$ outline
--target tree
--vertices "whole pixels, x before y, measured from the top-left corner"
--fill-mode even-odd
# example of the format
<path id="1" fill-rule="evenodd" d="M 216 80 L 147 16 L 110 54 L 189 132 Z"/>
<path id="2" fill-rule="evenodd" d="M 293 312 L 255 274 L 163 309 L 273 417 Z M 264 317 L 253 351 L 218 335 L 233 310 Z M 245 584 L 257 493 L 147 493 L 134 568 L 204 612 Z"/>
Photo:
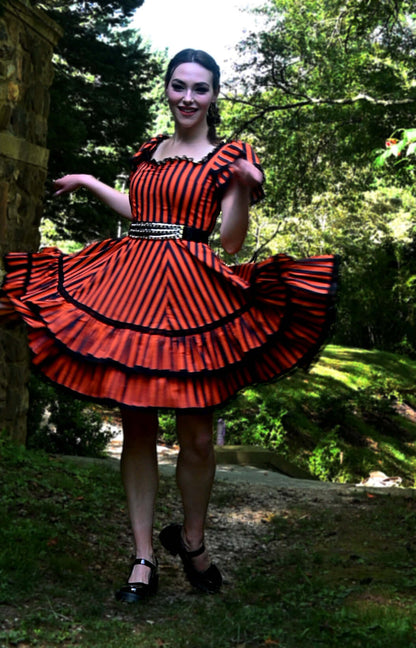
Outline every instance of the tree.
<path id="1" fill-rule="evenodd" d="M 355 167 L 368 168 L 368 174 L 360 174 L 361 190 L 373 176 L 369 152 L 383 143 L 388 133 L 408 122 L 416 107 L 416 87 L 413 61 L 416 42 L 415 24 L 411 14 L 416 11 L 416 3 L 397 0 L 269 0 L 260 12 L 268 19 L 266 29 L 250 35 L 240 45 L 240 61 L 236 68 L 237 74 L 227 95 L 236 107 L 230 127 L 239 132 L 251 132 L 261 143 L 268 166 L 272 171 L 269 192 L 280 214 L 310 201 L 315 193 L 323 191 L 335 182 L 343 181 L 342 161 L 347 161 Z"/>
<path id="2" fill-rule="evenodd" d="M 268 0 L 260 12 L 267 20 L 266 28 L 248 36 L 240 46 L 240 56 L 235 78 L 226 91 L 230 107 L 224 112 L 228 133 L 248 135 L 259 152 L 266 171 L 266 201 L 260 215 L 271 223 L 266 235 L 257 240 L 252 229 L 252 238 L 260 252 L 267 241 L 263 252 L 284 251 L 299 256 L 337 251 L 342 255 L 342 279 L 336 340 L 343 343 L 411 351 L 416 349 L 416 336 L 414 332 L 415 296 L 415 253 L 414 203 L 402 188 L 391 186 L 395 181 L 380 178 L 373 165 L 374 149 L 380 148 L 389 133 L 412 122 L 416 104 L 416 77 L 413 60 L 416 41 L 415 17 L 416 3 L 390 0 Z M 406 237 L 400 234 L 399 219 L 405 225 Z"/>
<path id="3" fill-rule="evenodd" d="M 375 168 L 381 170 L 384 166 L 384 177 L 391 177 L 391 170 L 393 170 L 393 179 L 403 185 L 415 187 L 416 171 L 415 161 L 416 157 L 416 128 L 410 129 L 400 129 L 392 134 L 385 142 L 385 149 L 376 151 L 377 155 L 374 161 Z"/>
<path id="4" fill-rule="evenodd" d="M 147 94 L 160 70 L 160 64 L 143 44 L 138 33 L 127 29 L 128 22 L 135 10 L 142 5 L 143 0 L 128 0 L 96 2 L 72 2 L 46 0 L 34 4 L 44 9 L 64 30 L 55 58 L 55 77 L 51 92 L 51 106 L 49 124 L 50 178 L 73 172 L 92 173 L 111 185 L 118 181 L 121 188 L 129 170 L 129 159 L 142 142 L 151 123 L 150 103 Z M 80 192 L 59 201 L 49 201 L 44 214 L 57 225 L 58 235 L 84 242 L 97 237 L 117 235 L 117 225 L 112 212 Z"/>

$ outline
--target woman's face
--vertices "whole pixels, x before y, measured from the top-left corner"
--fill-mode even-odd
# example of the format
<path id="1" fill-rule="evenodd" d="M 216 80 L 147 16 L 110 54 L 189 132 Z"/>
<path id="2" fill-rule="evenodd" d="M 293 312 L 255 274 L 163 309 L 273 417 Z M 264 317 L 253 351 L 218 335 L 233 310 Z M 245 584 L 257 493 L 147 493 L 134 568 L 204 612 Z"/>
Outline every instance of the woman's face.
<path id="1" fill-rule="evenodd" d="M 194 128 L 202 124 L 206 125 L 206 117 L 210 104 L 216 100 L 217 96 L 213 88 L 213 73 L 197 63 L 191 62 L 181 64 L 175 69 L 166 88 L 166 94 L 171 111 L 176 125 L 185 128 Z"/>

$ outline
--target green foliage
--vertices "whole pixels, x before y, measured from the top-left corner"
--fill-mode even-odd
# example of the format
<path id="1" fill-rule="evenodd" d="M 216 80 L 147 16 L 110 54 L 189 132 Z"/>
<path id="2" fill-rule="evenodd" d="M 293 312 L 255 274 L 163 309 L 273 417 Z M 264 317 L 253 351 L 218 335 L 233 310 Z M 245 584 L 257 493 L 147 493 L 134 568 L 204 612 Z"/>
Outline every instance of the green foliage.
<path id="1" fill-rule="evenodd" d="M 40 377 L 32 376 L 29 385 L 30 400 L 28 416 L 27 435 L 27 447 L 34 449 L 41 449 L 47 452 L 59 454 L 78 455 L 95 457 L 102 456 L 112 435 L 110 431 L 104 428 L 100 411 L 92 405 L 79 400 L 72 395 L 57 388 L 46 382 Z"/>
<path id="2" fill-rule="evenodd" d="M 285 454 L 286 440 L 286 433 L 284 422 L 287 411 L 279 400 L 278 395 L 273 387 L 265 386 L 259 389 L 251 388 L 245 390 L 234 400 L 228 405 L 218 410 L 217 415 L 226 421 L 226 445 L 257 445 L 274 450 L 278 449 L 281 454 Z"/>
<path id="3" fill-rule="evenodd" d="M 83 247 L 82 244 L 72 240 L 63 240 L 58 233 L 55 223 L 48 218 L 43 218 L 40 227 L 41 240 L 40 245 L 41 248 L 46 247 L 56 247 L 64 253 L 69 254 L 77 252 Z"/>
<path id="4" fill-rule="evenodd" d="M 114 600 L 114 590 L 125 576 L 130 548 L 127 514 L 118 472 L 107 462 L 90 463 L 70 461 L 17 447 L 0 438 L 0 574 L 0 645 L 5 648 L 19 645 L 57 647 L 75 645 L 79 648 L 120 648 L 153 648 L 161 645 L 178 648 L 227 648 L 233 646 L 301 648 L 305 646 L 375 648 L 416 648 L 414 628 L 416 622 L 415 575 L 408 565 L 415 553 L 416 521 L 414 498 L 410 493 L 389 495 L 343 490 L 332 495 L 329 491 L 304 492 L 216 482 L 211 504 L 212 520 L 222 520 L 210 529 L 213 538 L 220 537 L 221 551 L 214 558 L 227 573 L 227 582 L 219 596 L 203 597 L 191 594 L 182 574 L 164 554 L 160 553 L 161 576 L 160 593 L 148 604 L 133 607 L 121 605 Z M 157 525 L 163 526 L 181 514 L 173 478 L 162 476 L 156 514 Z"/>
<path id="5" fill-rule="evenodd" d="M 142 5 L 143 0 L 106 1 L 102 3 L 90 2 L 51 2 L 47 1 L 34 4 L 44 9 L 62 28 L 65 33 L 59 42 L 54 59 L 55 74 L 51 92 L 51 107 L 48 125 L 49 173 L 52 179 L 67 173 L 91 173 L 112 186 L 119 182 L 121 189 L 129 173 L 129 159 L 142 142 L 151 123 L 150 99 L 146 97 L 155 77 L 161 72 L 159 62 L 142 42 L 140 35 L 126 28 L 133 12 Z M 64 239 L 72 238 L 83 243 L 92 239 L 117 235 L 117 223 L 113 212 L 80 192 L 58 200 L 47 201 L 44 214 L 56 224 L 59 236 Z"/>
<path id="6" fill-rule="evenodd" d="M 355 169 L 367 169 L 371 177 L 371 151 L 385 140 L 385 134 L 406 120 L 408 124 L 416 102 L 413 80 L 413 51 L 416 39 L 413 21 L 408 16 L 414 3 L 404 2 L 376 2 L 317 0 L 269 0 L 259 12 L 267 18 L 266 28 L 248 36 L 241 44 L 236 77 L 230 89 L 229 99 L 236 105 L 230 125 L 239 131 L 248 130 L 255 136 L 271 171 L 268 193 L 278 213 L 285 215 L 288 209 L 294 211 L 311 200 L 312 196 L 326 190 L 335 183 L 345 184 L 343 162 Z"/>
<path id="7" fill-rule="evenodd" d="M 268 0 L 258 12 L 266 21 L 264 27 L 249 35 L 240 45 L 235 77 L 227 88 L 228 105 L 222 110 L 226 134 L 243 133 L 258 151 L 266 173 L 266 201 L 255 209 L 245 246 L 238 257 L 241 261 L 283 251 L 297 257 L 326 253 L 339 253 L 342 259 L 338 311 L 335 340 L 341 344 L 406 352 L 416 353 L 415 296 L 416 273 L 414 176 L 410 173 L 414 149 L 401 165 L 401 173 L 394 176 L 385 167 L 382 174 L 373 164 L 374 149 L 379 149 L 392 129 L 404 136 L 399 146 L 409 152 L 414 130 L 401 131 L 402 124 L 412 123 L 416 100 L 413 59 L 416 38 L 414 2 L 379 2 L 312 0 Z"/>
<path id="8" fill-rule="evenodd" d="M 174 412 L 170 411 L 161 412 L 159 417 L 160 437 L 162 441 L 168 445 L 173 445 L 177 441 L 176 430 L 176 417 Z"/>
<path id="9" fill-rule="evenodd" d="M 409 168 L 413 169 L 413 165 L 407 158 L 412 157 L 416 155 L 416 128 L 412 129 L 399 129 L 390 136 L 386 141 L 386 150 L 379 153 L 374 162 L 375 166 L 383 166 L 387 161 L 393 157 L 397 162 L 401 162 L 404 158 L 408 167 Z M 396 139 L 396 135 L 401 138 L 402 139 Z M 400 156 L 402 160 L 397 160 Z"/>
<path id="10" fill-rule="evenodd" d="M 410 129 L 397 129 L 386 141 L 384 150 L 380 149 L 376 150 L 376 157 L 374 161 L 374 166 L 381 176 L 386 181 L 390 180 L 399 183 L 403 186 L 414 186 L 416 175 L 415 157 L 416 153 L 416 128 Z"/>
<path id="11" fill-rule="evenodd" d="M 308 374 L 298 371 L 276 384 L 253 387 L 242 391 L 238 398 L 216 412 L 226 423 L 226 443 L 261 445 L 275 450 L 299 468 L 311 472 L 323 480 L 358 483 L 373 470 L 380 470 L 389 475 L 400 475 L 406 485 L 413 486 L 416 481 L 416 426 L 412 417 L 416 411 L 416 398 L 413 391 L 416 378 L 416 363 L 406 357 L 384 352 L 332 346 L 326 348 L 319 360 Z"/>
<path id="12" fill-rule="evenodd" d="M 341 254 L 344 260 L 341 277 L 341 292 L 337 341 L 367 348 L 380 348 L 414 354 L 416 349 L 415 305 L 414 279 L 416 272 L 416 230 L 414 224 L 416 201 L 410 191 L 380 187 L 364 194 L 362 203 L 351 218 L 343 239 Z M 350 237 L 346 236 L 349 229 Z"/>
<path id="13" fill-rule="evenodd" d="M 340 466 L 340 461 L 342 454 L 339 443 L 339 438 L 337 432 L 337 427 L 320 439 L 310 456 L 308 464 L 311 474 L 324 481 L 329 481 L 334 477 L 338 475 Z"/>

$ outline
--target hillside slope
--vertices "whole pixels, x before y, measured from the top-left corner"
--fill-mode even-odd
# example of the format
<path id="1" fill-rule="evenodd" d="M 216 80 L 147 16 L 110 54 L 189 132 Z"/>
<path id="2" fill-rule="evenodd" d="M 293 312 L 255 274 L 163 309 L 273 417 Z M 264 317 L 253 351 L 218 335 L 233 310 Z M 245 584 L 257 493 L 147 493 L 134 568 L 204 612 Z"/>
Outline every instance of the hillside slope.
<path id="1" fill-rule="evenodd" d="M 275 384 L 246 389 L 238 398 L 217 412 L 217 417 L 222 417 L 226 424 L 226 444 L 261 445 L 274 449 L 299 467 L 322 479 L 328 480 L 356 482 L 367 478 L 371 470 L 379 470 L 390 476 L 400 476 L 405 486 L 414 486 L 416 475 L 416 362 L 406 357 L 390 353 L 329 345 L 309 372 L 298 371 Z"/>

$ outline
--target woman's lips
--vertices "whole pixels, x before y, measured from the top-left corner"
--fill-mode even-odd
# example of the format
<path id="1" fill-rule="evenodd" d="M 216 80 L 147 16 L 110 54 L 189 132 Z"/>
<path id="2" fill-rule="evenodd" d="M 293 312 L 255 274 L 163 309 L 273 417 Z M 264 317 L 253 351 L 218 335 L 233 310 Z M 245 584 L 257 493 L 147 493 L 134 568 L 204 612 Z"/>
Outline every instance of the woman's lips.
<path id="1" fill-rule="evenodd" d="M 195 108 L 190 108 L 192 107 L 187 108 L 183 107 L 179 107 L 180 112 L 187 115 L 193 114 L 198 110 Z"/>

